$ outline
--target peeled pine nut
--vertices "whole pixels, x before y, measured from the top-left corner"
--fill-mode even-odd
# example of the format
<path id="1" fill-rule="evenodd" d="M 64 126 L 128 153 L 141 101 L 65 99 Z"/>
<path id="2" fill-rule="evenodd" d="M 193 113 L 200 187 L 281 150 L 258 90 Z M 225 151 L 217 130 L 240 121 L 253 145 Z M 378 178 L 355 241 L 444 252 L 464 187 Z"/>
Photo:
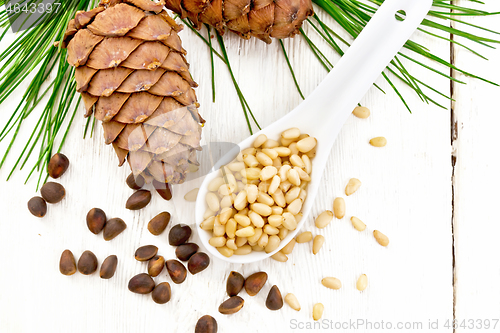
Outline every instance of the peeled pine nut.
<path id="1" fill-rule="evenodd" d="M 299 175 L 297 171 L 293 169 L 291 169 L 287 171 L 287 178 L 289 182 L 296 186 L 299 186 L 301 182 Z"/>
<path id="2" fill-rule="evenodd" d="M 263 229 L 263 232 L 269 235 L 275 235 L 279 234 L 279 229 L 275 227 L 270 225 L 271 224 L 266 224 Z"/>
<path id="3" fill-rule="evenodd" d="M 291 153 L 291 155 L 298 155 L 299 153 L 299 151 L 297 147 L 297 143 L 295 142 L 294 142 L 290 144 L 288 148 L 290 149 Z"/>
<path id="4" fill-rule="evenodd" d="M 364 274 L 362 274 L 358 279 L 356 285 L 357 290 L 362 291 L 366 289 L 368 282 L 367 276 Z"/>
<path id="5" fill-rule="evenodd" d="M 250 184 L 252 185 L 247 185 L 246 189 L 247 195 L 247 199 L 249 203 L 253 203 L 256 201 L 258 194 L 258 188 L 256 185 Z"/>
<path id="6" fill-rule="evenodd" d="M 218 191 L 218 193 L 220 196 L 224 196 L 231 195 L 236 189 L 236 184 L 232 185 L 233 184 L 224 184 L 222 185 L 221 185 Z"/>
<path id="7" fill-rule="evenodd" d="M 289 230 L 282 226 L 278 229 L 280 229 L 279 235 L 278 235 L 280 238 L 282 240 L 286 238 L 289 232 Z"/>
<path id="8" fill-rule="evenodd" d="M 279 146 L 279 142 L 275 141 L 277 140 L 268 139 L 262 146 L 262 148 L 274 148 Z"/>
<path id="9" fill-rule="evenodd" d="M 370 140 L 370 144 L 375 147 L 382 147 L 386 146 L 387 142 L 387 139 L 384 137 L 375 137 Z"/>
<path id="10" fill-rule="evenodd" d="M 225 232 L 228 237 L 230 238 L 234 238 L 237 227 L 237 222 L 233 219 L 235 218 L 231 218 L 226 224 L 225 228 Z M 233 250 L 235 250 L 234 248 Z"/>
<path id="11" fill-rule="evenodd" d="M 281 180 L 281 182 L 283 182 L 287 181 L 287 173 L 291 168 L 291 166 L 289 165 L 284 165 L 279 169 L 278 174 L 280 176 Z"/>
<path id="12" fill-rule="evenodd" d="M 285 199 L 287 204 L 289 204 L 299 197 L 299 195 L 301 191 L 300 187 L 292 187 L 285 195 Z"/>
<path id="13" fill-rule="evenodd" d="M 263 181 L 262 181 L 258 184 L 258 188 L 260 192 L 268 192 L 272 180 L 270 179 L 269 180 Z"/>
<path id="14" fill-rule="evenodd" d="M 247 237 L 247 240 L 249 244 L 256 244 L 259 238 L 262 236 L 263 232 L 261 228 L 257 228 L 253 230 L 255 232 L 253 236 Z"/>
<path id="15" fill-rule="evenodd" d="M 235 252 L 231 249 L 225 246 L 221 247 L 218 247 L 217 249 L 223 256 L 227 257 L 231 257 L 234 253 Z"/>
<path id="16" fill-rule="evenodd" d="M 300 303 L 299 302 L 295 295 L 291 293 L 288 293 L 285 297 L 284 299 L 287 304 L 293 309 L 297 311 L 300 311 L 301 309 Z"/>
<path id="17" fill-rule="evenodd" d="M 296 166 L 293 168 L 298 172 L 299 176 L 300 179 L 307 182 L 311 181 L 311 179 L 307 172 L 303 170 L 303 169 Z"/>
<path id="18" fill-rule="evenodd" d="M 296 237 L 296 242 L 299 243 L 304 243 L 308 242 L 312 240 L 312 233 L 309 231 L 307 231 L 300 234 Z"/>
<path id="19" fill-rule="evenodd" d="M 207 209 L 204 214 L 203 217 L 205 219 L 209 219 L 207 218 L 211 217 L 215 216 L 215 212 L 214 212 L 208 208 Z"/>
<path id="20" fill-rule="evenodd" d="M 281 182 L 280 186 L 279 186 L 283 193 L 284 192 L 288 192 L 288 191 L 292 186 L 292 184 L 287 180 L 283 182 Z"/>
<path id="21" fill-rule="evenodd" d="M 200 228 L 203 230 L 209 231 L 213 230 L 214 226 L 215 217 L 213 216 L 211 217 L 210 217 L 205 220 L 200 224 Z"/>
<path id="22" fill-rule="evenodd" d="M 249 226 L 236 231 L 235 234 L 236 236 L 241 237 L 247 237 L 247 238 L 255 235 L 255 230 L 253 227 Z"/>
<path id="23" fill-rule="evenodd" d="M 247 148 L 241 151 L 241 153 L 243 156 L 244 157 L 246 155 L 255 155 L 256 153 L 256 148 L 248 147 L 250 148 Z"/>
<path id="24" fill-rule="evenodd" d="M 313 254 L 316 255 L 319 251 L 323 245 L 325 240 L 324 236 L 320 235 L 318 235 L 314 237 L 313 244 Z"/>
<path id="25" fill-rule="evenodd" d="M 291 128 L 287 130 L 283 132 L 282 131 L 281 137 L 285 139 L 298 139 L 301 134 L 299 129 L 297 128 Z"/>
<path id="26" fill-rule="evenodd" d="M 277 249 L 281 241 L 281 240 L 278 236 L 274 235 L 270 236 L 269 237 L 268 243 L 265 248 L 266 249 L 264 249 L 266 253 L 268 253 L 272 252 Z"/>
<path id="27" fill-rule="evenodd" d="M 276 175 L 278 171 L 275 167 L 271 165 L 272 166 L 266 166 L 261 170 L 260 175 L 260 180 L 262 181 L 266 181 L 272 178 Z"/>
<path id="28" fill-rule="evenodd" d="M 235 214 L 234 217 L 235 221 L 240 225 L 244 227 L 250 226 L 251 222 L 250 218 L 248 216 L 241 214 Z"/>
<path id="29" fill-rule="evenodd" d="M 303 214 L 301 213 L 297 213 L 299 214 L 294 215 L 295 219 L 297 222 L 297 224 L 300 222 L 303 216 Z"/>
<path id="30" fill-rule="evenodd" d="M 263 233 L 257 242 L 257 245 L 262 248 L 265 248 L 267 246 L 269 238 L 269 235 L 265 233 Z"/>
<path id="31" fill-rule="evenodd" d="M 262 228 L 264 226 L 265 222 L 262 217 L 262 216 L 257 213 L 253 211 L 250 211 L 248 215 L 253 225 L 258 228 Z"/>
<path id="32" fill-rule="evenodd" d="M 226 224 L 226 223 L 232 215 L 233 209 L 229 207 L 227 207 L 222 209 L 219 215 L 219 220 L 221 224 Z"/>
<path id="33" fill-rule="evenodd" d="M 359 106 L 355 108 L 352 113 L 357 117 L 363 119 L 365 119 L 369 117 L 370 115 L 370 111 L 367 107 Z"/>
<path id="34" fill-rule="evenodd" d="M 224 184 L 224 181 L 222 177 L 218 177 L 209 182 L 207 189 L 212 192 L 217 191 L 222 184 Z"/>
<path id="35" fill-rule="evenodd" d="M 377 241 L 380 245 L 385 247 L 388 246 L 389 242 L 389 241 L 388 237 L 379 231 L 378 230 L 374 230 L 373 233 L 374 236 Z"/>
<path id="36" fill-rule="evenodd" d="M 302 207 L 303 202 L 302 199 L 298 198 L 293 201 L 287 206 L 287 211 L 295 215 L 299 213 Z"/>
<path id="37" fill-rule="evenodd" d="M 271 215 L 268 218 L 268 225 L 276 228 L 282 225 L 283 219 L 284 218 L 280 215 Z M 274 214 L 274 212 L 272 213 Z"/>
<path id="38" fill-rule="evenodd" d="M 294 154 L 292 155 L 291 155 L 289 159 L 292 166 L 295 166 L 301 168 L 305 168 L 305 165 L 301 157 L 298 156 L 300 155 Z"/>
<path id="39" fill-rule="evenodd" d="M 282 166 L 281 159 L 279 158 L 275 158 L 277 159 L 273 159 L 273 164 L 272 166 L 276 167 L 278 169 Z"/>
<path id="40" fill-rule="evenodd" d="M 273 259 L 280 262 L 286 262 L 288 259 L 288 257 L 283 253 L 279 251 L 270 257 Z"/>
<path id="41" fill-rule="evenodd" d="M 313 137 L 306 137 L 308 138 L 304 138 L 297 142 L 297 148 L 300 152 L 305 153 L 309 152 L 310 151 L 316 146 L 317 142 L 317 140 Z"/>
<path id="42" fill-rule="evenodd" d="M 217 216 L 214 221 L 213 234 L 214 237 L 224 236 L 225 232 L 225 225 L 221 225 L 219 221 L 219 217 Z"/>
<path id="43" fill-rule="evenodd" d="M 286 228 L 291 231 L 296 229 L 297 227 L 297 222 L 294 215 L 288 212 L 286 212 L 282 215 L 284 219 L 282 225 Z"/>
<path id="44" fill-rule="evenodd" d="M 311 174 L 312 170 L 312 163 L 310 159 L 307 155 L 303 154 L 301 157 L 304 163 L 304 169 L 307 174 Z"/>
<path id="45" fill-rule="evenodd" d="M 307 196 L 307 191 L 306 191 L 303 189 L 302 189 L 299 196 L 299 199 L 303 201 L 301 202 L 304 202 Z"/>
<path id="46" fill-rule="evenodd" d="M 262 216 L 269 216 L 272 214 L 272 210 L 271 207 L 265 204 L 259 203 L 252 203 L 250 207 L 252 211 L 253 211 Z"/>
<path id="47" fill-rule="evenodd" d="M 305 138 L 308 138 L 309 136 L 310 135 L 303 133 L 305 134 L 301 134 L 297 139 L 297 141 L 299 141 Z"/>
<path id="48" fill-rule="evenodd" d="M 331 222 L 333 218 L 333 214 L 331 211 L 327 210 L 322 213 L 316 218 L 315 223 L 316 227 L 321 229 L 326 227 Z"/>
<path id="49" fill-rule="evenodd" d="M 359 189 L 361 185 L 361 181 L 360 180 L 355 178 L 351 178 L 346 186 L 345 190 L 345 194 L 348 196 L 352 195 L 354 193 Z"/>
<path id="50" fill-rule="evenodd" d="M 336 197 L 333 204 L 333 210 L 336 217 L 336 218 L 341 219 L 345 216 L 345 202 L 343 198 L 339 197 Z"/>
<path id="51" fill-rule="evenodd" d="M 290 155 L 291 153 L 290 149 L 286 147 L 277 147 L 273 150 L 276 151 L 277 155 L 281 157 L 286 157 Z"/>
<path id="52" fill-rule="evenodd" d="M 268 206 L 272 206 L 274 203 L 274 201 L 271 196 L 270 197 L 267 193 L 261 192 L 259 192 L 257 199 L 257 203 L 260 203 Z"/>
<path id="53" fill-rule="evenodd" d="M 326 277 L 322 279 L 321 283 L 326 287 L 330 289 L 338 290 L 339 289 L 342 287 L 341 281 L 338 279 L 334 277 Z"/>
<path id="54" fill-rule="evenodd" d="M 252 247 L 250 245 L 246 244 L 246 245 L 239 246 L 237 250 L 234 251 L 235 256 L 236 255 L 244 255 L 248 254 L 252 252 Z"/>
<path id="55" fill-rule="evenodd" d="M 234 200 L 234 207 L 239 211 L 245 208 L 247 204 L 247 193 L 244 189 L 243 191 L 239 192 L 235 199 Z"/>
<path id="56" fill-rule="evenodd" d="M 264 134 L 262 134 L 258 136 L 253 143 L 253 147 L 255 148 L 258 148 L 267 141 L 267 136 Z"/>
<path id="57" fill-rule="evenodd" d="M 243 155 L 243 162 L 250 168 L 256 168 L 259 164 L 259 163 L 257 159 L 254 155 Z"/>
<path id="58" fill-rule="evenodd" d="M 272 166 L 273 164 L 273 162 L 271 158 L 266 154 L 262 152 L 258 152 L 256 155 L 257 160 L 264 166 Z"/>
<path id="59" fill-rule="evenodd" d="M 209 240 L 209 244 L 215 247 L 220 247 L 224 246 L 226 242 L 226 238 L 222 236 L 218 236 L 220 237 L 213 237 Z"/>
<path id="60" fill-rule="evenodd" d="M 243 247 L 247 242 L 247 238 L 245 237 L 236 237 L 235 242 L 236 246 L 239 248 Z"/>
<path id="61" fill-rule="evenodd" d="M 275 205 L 271 207 L 272 211 L 272 215 L 282 215 L 283 211 L 283 208 Z"/>
<path id="62" fill-rule="evenodd" d="M 351 222 L 354 228 L 359 231 L 364 231 L 366 229 L 366 225 L 358 218 L 354 216 L 351 217 Z"/>
<path id="63" fill-rule="evenodd" d="M 253 251 L 256 252 L 263 252 L 264 250 L 263 248 L 257 245 L 253 245 L 252 248 Z"/>
<path id="64" fill-rule="evenodd" d="M 281 182 L 281 178 L 277 175 L 275 175 L 272 179 L 271 183 L 268 189 L 268 193 L 272 194 L 273 193 L 278 189 Z"/>
<path id="65" fill-rule="evenodd" d="M 284 195 L 281 189 L 277 189 L 272 195 L 272 197 L 277 206 L 284 208 L 286 205 L 286 200 Z"/>
<path id="66" fill-rule="evenodd" d="M 227 165 L 229 169 L 230 170 L 234 172 L 238 172 L 245 168 L 245 163 L 243 162 L 234 162 Z"/>
<path id="67" fill-rule="evenodd" d="M 189 202 L 195 202 L 199 191 L 199 188 L 196 188 L 190 191 L 185 194 L 184 199 Z"/>
<path id="68" fill-rule="evenodd" d="M 226 245 L 229 249 L 233 250 L 233 251 L 238 249 L 238 248 L 235 243 L 235 239 L 234 238 L 230 238 L 232 239 L 227 240 Z"/>
<path id="69" fill-rule="evenodd" d="M 321 303 L 316 303 L 313 307 L 313 318 L 316 322 L 317 321 L 322 317 L 324 309 L 324 305 Z"/>
<path id="70" fill-rule="evenodd" d="M 206 197 L 206 201 L 209 208 L 213 211 L 218 211 L 220 206 L 219 205 L 219 200 L 216 194 L 214 193 L 207 193 Z"/>
<path id="71" fill-rule="evenodd" d="M 234 201 L 233 199 L 233 195 L 235 194 L 231 194 L 223 197 L 220 203 L 220 208 L 232 207 Z"/>
<path id="72" fill-rule="evenodd" d="M 291 254 L 293 250 L 296 243 L 296 240 L 294 239 L 292 239 L 286 246 L 281 249 L 281 252 L 288 255 L 289 254 Z"/>
<path id="73" fill-rule="evenodd" d="M 287 147 L 288 146 L 296 140 L 294 139 L 285 139 L 282 137 L 281 136 L 280 141 L 282 145 L 283 146 Z"/>
<path id="74" fill-rule="evenodd" d="M 265 148 L 263 150 L 262 148 L 262 153 L 266 154 L 267 156 L 273 160 L 277 159 L 279 155 L 278 156 L 278 152 L 275 149 Z"/>

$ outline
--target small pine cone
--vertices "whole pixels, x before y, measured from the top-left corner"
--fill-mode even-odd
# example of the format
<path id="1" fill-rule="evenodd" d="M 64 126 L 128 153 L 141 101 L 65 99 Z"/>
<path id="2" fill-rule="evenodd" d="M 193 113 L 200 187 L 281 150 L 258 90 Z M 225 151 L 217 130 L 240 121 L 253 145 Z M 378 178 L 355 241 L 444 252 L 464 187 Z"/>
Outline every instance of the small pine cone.
<path id="1" fill-rule="evenodd" d="M 141 175 L 148 181 L 177 184 L 184 181 L 190 164 L 198 164 L 195 151 L 200 150 L 201 125 L 204 121 L 199 115 L 197 109 L 199 105 L 193 88 L 197 86 L 188 70 L 189 65 L 184 57 L 186 53 L 177 34 L 181 29 L 164 9 L 164 1 L 156 3 L 149 0 L 102 0 L 98 7 L 87 12 L 78 12 L 70 22 L 62 43 L 68 50 L 67 62 L 75 68 L 76 90 L 81 93 L 86 111 L 86 118 L 92 114 L 102 122 L 106 144 L 112 144 L 119 159 L 120 166 L 127 160 L 135 176 Z"/>
<path id="2" fill-rule="evenodd" d="M 234 32 L 244 39 L 248 39 L 253 36 L 262 40 L 267 43 L 271 43 L 271 37 L 280 39 L 291 37 L 298 33 L 303 21 L 314 13 L 311 0 L 189 0 L 166 0 L 166 7 L 185 18 L 189 18 L 197 29 L 201 29 L 202 23 L 211 24 L 222 36 L 225 27 Z"/>

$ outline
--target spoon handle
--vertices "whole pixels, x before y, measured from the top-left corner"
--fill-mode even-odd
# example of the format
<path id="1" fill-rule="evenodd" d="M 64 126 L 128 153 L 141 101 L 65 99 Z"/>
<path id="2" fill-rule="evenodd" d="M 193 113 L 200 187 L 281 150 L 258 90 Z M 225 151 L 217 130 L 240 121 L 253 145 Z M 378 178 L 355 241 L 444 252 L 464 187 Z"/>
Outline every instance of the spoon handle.
<path id="1" fill-rule="evenodd" d="M 337 135 L 354 108 L 366 93 L 384 69 L 410 37 L 428 12 L 433 0 L 386 0 L 333 69 L 312 93 L 295 109 L 284 117 L 299 125 L 307 133 L 313 133 L 326 151 L 330 151 Z M 403 21 L 397 20 L 395 16 L 399 10 L 405 10 L 406 16 Z M 310 124 L 312 128 L 303 128 L 305 123 L 306 127 Z"/>

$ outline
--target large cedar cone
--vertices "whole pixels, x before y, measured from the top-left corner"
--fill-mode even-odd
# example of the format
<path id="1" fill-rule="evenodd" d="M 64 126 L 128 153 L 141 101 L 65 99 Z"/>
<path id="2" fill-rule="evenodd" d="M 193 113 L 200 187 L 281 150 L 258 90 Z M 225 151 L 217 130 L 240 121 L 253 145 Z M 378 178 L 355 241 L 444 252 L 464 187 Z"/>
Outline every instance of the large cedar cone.
<path id="1" fill-rule="evenodd" d="M 267 43 L 271 43 L 271 37 L 276 38 L 286 38 L 291 37 L 298 33 L 303 21 L 309 16 L 313 14 L 312 4 L 311 0 L 166 0 L 166 7 L 171 10 L 181 15 L 181 18 L 189 18 L 193 23 L 196 29 L 201 29 L 201 23 L 205 23 L 214 27 L 222 36 L 225 27 L 241 36 L 243 38 L 248 39 L 253 36 L 258 38 Z"/>
<path id="2" fill-rule="evenodd" d="M 68 51 L 68 63 L 75 67 L 75 78 L 85 106 L 87 118 L 92 114 L 102 122 L 106 144 L 112 144 L 118 156 L 120 167 L 127 158 L 134 175 L 141 175 L 149 182 L 153 180 L 162 183 L 182 183 L 191 164 L 197 165 L 196 150 L 200 150 L 201 126 L 203 122 L 197 111 L 198 104 L 193 87 L 197 86 L 190 76 L 180 39 L 177 34 L 181 29 L 163 8 L 163 3 L 156 3 L 149 0 L 102 0 L 98 7 L 88 12 L 78 12 L 70 22 L 63 43 Z"/>

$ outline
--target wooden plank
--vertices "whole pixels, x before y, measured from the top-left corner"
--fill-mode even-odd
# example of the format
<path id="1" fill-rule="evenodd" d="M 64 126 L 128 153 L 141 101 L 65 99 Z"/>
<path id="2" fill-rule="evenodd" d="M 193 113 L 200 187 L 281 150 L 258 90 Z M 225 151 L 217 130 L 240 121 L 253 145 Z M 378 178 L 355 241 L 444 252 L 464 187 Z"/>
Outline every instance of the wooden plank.
<path id="1" fill-rule="evenodd" d="M 492 255 L 500 251 L 500 244 L 497 238 L 500 228 L 497 208 L 499 196 L 496 190 L 500 185 L 500 176 L 497 171 L 500 160 L 495 147 L 500 119 L 495 99 L 500 91 L 498 87 L 455 73 L 456 78 L 467 83 L 467 86 L 454 83 L 454 97 L 456 101 L 454 108 L 454 152 L 456 160 L 454 171 L 454 218 L 455 262 L 456 317 L 458 325 L 457 332 L 468 332 L 475 330 L 485 329 L 488 324 L 485 320 L 490 320 L 490 331 L 500 332 L 499 316 L 500 312 L 500 285 L 491 282 L 500 280 L 500 269 L 498 264 L 491 261 Z M 496 82 L 500 76 L 500 53 L 496 50 L 478 48 L 490 61 L 480 61 L 469 52 L 455 48 L 455 64 L 459 67 Z M 485 26 L 496 31 L 500 30 L 499 18 L 487 17 L 479 19 L 464 18 L 464 21 Z M 498 4 L 487 2 L 481 9 L 491 11 L 498 11 Z M 498 35 L 487 34 L 474 30 L 491 38 L 498 38 Z M 471 5 L 466 1 L 457 1 L 463 5 Z M 457 24 L 457 28 L 463 28 L 463 24 Z M 463 42 L 462 38 L 456 40 Z"/>
<path id="2" fill-rule="evenodd" d="M 196 186 L 196 180 L 175 188 L 175 199 L 168 203 L 156 196 L 147 208 L 138 212 L 127 211 L 123 205 L 132 191 L 123 183 L 129 171 L 125 167 L 118 169 L 112 148 L 104 145 L 100 125 L 92 139 L 80 140 L 84 121 L 78 117 L 64 149 L 72 163 L 69 171 L 60 181 L 67 188 L 68 196 L 62 203 L 49 207 L 49 214 L 41 221 L 30 216 L 25 204 L 34 193 L 33 182 L 23 187 L 20 173 L 10 182 L 1 184 L 0 200 L 5 216 L 0 224 L 0 252 L 12 254 L 4 256 L 3 264 L 11 273 L 0 275 L 0 285 L 9 286 L 0 295 L 0 324 L 10 332 L 35 332 L 41 327 L 52 332 L 66 332 L 69 326 L 75 332 L 105 331 L 112 332 L 145 332 L 166 329 L 172 332 L 192 332 L 197 319 L 207 313 L 219 321 L 220 332 L 228 332 L 236 327 L 242 332 L 291 331 L 295 326 L 312 324 L 312 306 L 319 301 L 325 305 L 324 319 L 340 323 L 365 319 L 376 325 L 383 321 L 427 324 L 429 319 L 452 317 L 451 171 L 448 111 L 424 104 L 407 88 L 400 89 L 414 109 L 410 115 L 386 82 L 378 79 L 387 96 L 373 88 L 361 102 L 372 109 L 372 116 L 366 120 L 350 117 L 333 148 L 313 212 L 314 216 L 331 207 L 334 197 L 342 195 L 349 177 L 357 177 L 364 183 L 358 193 L 347 199 L 347 216 L 321 231 L 315 228 L 312 216 L 303 228 L 328 239 L 318 256 L 311 255 L 311 244 L 299 244 L 287 263 L 279 263 L 270 259 L 257 263 L 236 266 L 215 259 L 207 270 L 195 276 L 189 276 L 183 285 L 172 284 L 172 300 L 166 305 L 155 305 L 149 296 L 135 295 L 126 290 L 129 277 L 146 270 L 146 265 L 133 260 L 134 249 L 141 245 L 155 244 L 166 258 L 174 258 L 174 249 L 168 245 L 166 233 L 158 237 L 151 236 L 145 227 L 149 219 L 165 209 L 174 215 L 172 225 L 180 222 L 194 225 L 193 204 L 182 201 L 184 193 Z M 259 122 L 264 126 L 284 115 L 300 102 L 278 44 L 266 45 L 255 40 L 245 41 L 229 34 L 224 37 L 235 75 Z M 182 36 L 194 78 L 200 83 L 197 93 L 202 104 L 200 111 L 207 122 L 204 131 L 204 142 L 239 142 L 249 134 L 225 66 L 216 59 L 217 100 L 211 104 L 209 56 L 205 45 L 187 30 Z M 269 275 L 268 283 L 257 297 L 250 297 L 243 293 L 246 302 L 242 312 L 225 317 L 217 312 L 218 305 L 225 299 L 225 279 L 232 269 L 246 275 L 264 269 Z M 77 257 L 86 249 L 92 250 L 101 262 L 107 255 L 116 254 L 119 258 L 118 270 L 113 280 L 103 281 L 97 275 L 63 277 L 57 269 L 60 253 L 68 247 Z M 304 93 L 308 95 L 326 74 L 300 37 L 284 41 Z M 84 217 L 91 207 L 102 207 L 110 217 L 122 217 L 128 225 L 127 230 L 110 243 L 88 232 Z M 299 299 L 303 309 L 298 313 L 286 306 L 281 311 L 271 312 L 265 308 L 265 298 L 272 284 L 278 285 L 283 295 L 293 291 Z M 419 72 L 419 77 L 446 92 L 450 83 L 409 63 L 408 69 Z M 418 35 L 427 46 L 445 58 L 449 56 L 449 45 Z M 344 283 L 340 291 L 327 290 L 319 283 L 324 276 L 336 276 Z M 379 229 L 391 238 L 389 248 L 380 248 L 371 235 L 372 229 Z M 368 224 L 368 230 L 360 234 L 352 228 L 349 219 L 354 214 Z M 378 150 L 368 144 L 369 138 L 384 135 L 390 141 L 387 147 Z M 355 288 L 356 278 L 364 273 L 369 277 L 369 288 L 360 294 Z M 333 52 L 306 27 L 307 31 L 329 57 L 334 58 Z M 164 271 L 155 281 L 171 281 Z M 360 325 L 358 330 L 346 329 L 342 331 L 370 331 Z M 5 179 L 8 170 L 2 169 L 0 178 Z M 195 233 L 193 241 L 200 241 Z"/>

